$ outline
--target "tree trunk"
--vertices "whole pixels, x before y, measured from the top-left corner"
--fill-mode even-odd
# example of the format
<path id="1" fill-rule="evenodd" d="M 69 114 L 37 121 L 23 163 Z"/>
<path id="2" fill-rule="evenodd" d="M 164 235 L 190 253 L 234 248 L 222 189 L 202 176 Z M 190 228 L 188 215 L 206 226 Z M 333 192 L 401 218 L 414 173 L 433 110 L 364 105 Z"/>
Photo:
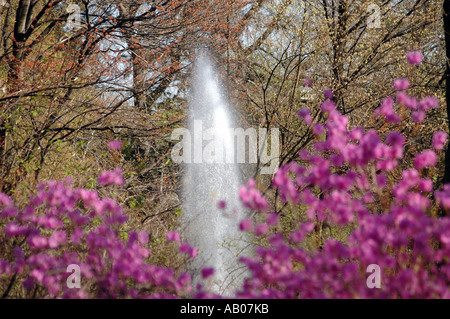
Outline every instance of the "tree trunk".
<path id="1" fill-rule="evenodd" d="M 9 5 L 8 1 L 4 0 L 0 0 L 0 17 L 1 15 L 5 9 L 6 9 L 10 6 Z"/>
<path id="2" fill-rule="evenodd" d="M 14 34 L 12 46 L 12 58 L 8 59 L 10 69 L 8 75 L 8 83 L 15 83 L 19 79 L 20 67 L 22 61 L 24 56 L 24 52 L 26 39 L 27 27 L 29 27 L 33 8 L 30 0 L 20 0 L 19 5 L 17 9 L 14 27 Z"/>
<path id="3" fill-rule="evenodd" d="M 5 130 L 4 119 L 4 115 L 0 116 L 0 170 L 2 169 L 3 161 L 3 156 L 5 148 L 6 128 Z M 5 9 L 6 9 L 10 6 L 7 0 L 0 0 L 0 17 L 1 17 Z M 7 87 L 2 80 L 1 78 L 0 81 L 0 96 L 1 96 L 7 92 Z M 0 101 L 0 110 L 4 109 L 3 108 L 3 107 Z M 6 15 L 5 19 L 9 18 Z M 0 184 L 0 188 L 1 190 L 1 186 Z"/>
<path id="4" fill-rule="evenodd" d="M 139 50 L 135 48 L 135 44 L 132 40 L 133 32 L 133 22 L 137 12 L 139 8 L 139 4 L 131 5 L 128 6 L 125 4 L 118 2 L 119 13 L 122 19 L 130 21 L 125 23 L 122 31 L 129 50 L 132 64 L 132 75 L 133 87 L 132 91 L 133 95 L 134 105 L 135 106 L 142 110 L 146 110 L 145 91 L 145 69 L 141 61 L 142 57 L 139 57 Z"/>
<path id="5" fill-rule="evenodd" d="M 449 63 L 450 59 L 450 0 L 445 0 L 443 5 L 444 9 L 443 17 L 444 25 L 445 38 L 446 54 L 446 70 L 445 75 L 446 89 L 445 93 L 446 99 L 446 106 L 448 123 L 449 127 L 448 131 L 450 132 L 450 67 Z M 443 181 L 443 183 L 450 183 L 450 147 L 447 147 L 445 154 L 445 171 Z"/>
<path id="6" fill-rule="evenodd" d="M 26 38 L 27 27 L 30 27 L 31 13 L 33 7 L 30 0 L 20 0 L 16 13 L 16 18 L 14 26 L 14 35 L 12 47 L 12 57 L 8 59 L 9 69 L 7 83 L 11 84 L 7 87 L 14 89 L 14 85 L 10 86 L 16 83 L 18 79 L 20 70 L 20 65 L 23 57 Z M 0 166 L 2 165 L 3 159 L 3 153 L 5 148 L 6 128 L 5 130 L 4 115 L 0 119 Z M 0 0 L 0 15 L 10 4 L 5 0 Z M 0 109 L 3 108 L 0 104 Z"/>

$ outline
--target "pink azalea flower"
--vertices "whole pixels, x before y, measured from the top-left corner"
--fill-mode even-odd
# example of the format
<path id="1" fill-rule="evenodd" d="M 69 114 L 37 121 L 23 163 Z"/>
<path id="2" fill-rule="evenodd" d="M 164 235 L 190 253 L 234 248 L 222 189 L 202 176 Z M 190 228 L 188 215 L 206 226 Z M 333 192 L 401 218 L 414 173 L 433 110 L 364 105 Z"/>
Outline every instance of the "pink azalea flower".
<path id="1" fill-rule="evenodd" d="M 98 179 L 98 183 L 105 186 L 108 185 L 119 185 L 119 186 L 124 184 L 124 180 L 122 176 L 122 170 L 121 168 L 117 168 L 113 171 L 103 171 L 100 175 Z"/>
<path id="2" fill-rule="evenodd" d="M 317 136 L 320 136 L 325 130 L 324 126 L 323 125 L 319 123 L 315 123 L 312 128 L 313 134 Z"/>
<path id="3" fill-rule="evenodd" d="M 333 91 L 330 89 L 325 89 L 323 92 L 324 95 L 326 99 L 332 99 L 333 97 Z"/>
<path id="4" fill-rule="evenodd" d="M 179 242 L 181 238 L 179 233 L 171 230 L 167 232 L 166 236 L 166 240 L 170 242 L 175 241 L 175 242 Z"/>
<path id="5" fill-rule="evenodd" d="M 112 140 L 108 142 L 108 148 L 111 150 L 118 150 L 122 148 L 122 142 L 119 140 Z"/>
<path id="6" fill-rule="evenodd" d="M 219 209 L 225 209 L 226 207 L 226 202 L 225 200 L 222 200 L 218 201 L 217 205 Z"/>
<path id="7" fill-rule="evenodd" d="M 251 230 L 253 222 L 249 219 L 245 219 L 241 221 L 239 227 L 240 230 L 245 232 L 246 231 L 247 231 Z"/>
<path id="8" fill-rule="evenodd" d="M 438 108 L 439 104 L 439 100 L 435 97 L 433 96 L 429 96 L 424 98 L 419 102 L 419 109 L 425 112 L 435 108 Z"/>
<path id="9" fill-rule="evenodd" d="M 335 110 L 336 106 L 334 102 L 330 100 L 325 100 L 321 105 L 321 110 L 324 112 L 331 112 Z"/>
<path id="10" fill-rule="evenodd" d="M 411 113 L 412 118 L 414 122 L 419 123 L 423 122 L 424 121 L 426 116 L 425 112 L 421 111 L 415 111 Z"/>
<path id="11" fill-rule="evenodd" d="M 422 152 L 415 156 L 414 161 L 414 165 L 417 169 L 421 169 L 432 166 L 435 166 L 437 162 L 437 157 L 435 152 L 431 150 L 426 150 Z"/>
<path id="12" fill-rule="evenodd" d="M 306 79 L 305 77 L 304 84 L 302 84 L 306 87 L 310 87 L 311 85 L 311 80 L 307 77 Z"/>
<path id="13" fill-rule="evenodd" d="M 312 121 L 312 117 L 308 108 L 301 108 L 298 112 L 298 116 L 299 118 L 304 120 L 305 122 L 305 124 L 310 125 Z"/>
<path id="14" fill-rule="evenodd" d="M 399 78 L 394 81 L 394 90 L 397 91 L 401 91 L 408 90 L 410 86 L 410 84 L 408 80 L 403 78 Z"/>
<path id="15" fill-rule="evenodd" d="M 246 207 L 257 211 L 264 212 L 269 209 L 269 205 L 266 198 L 255 188 L 255 183 L 253 179 L 250 179 L 247 184 L 247 186 L 243 185 L 239 188 L 239 197 L 240 199 Z"/>
<path id="16" fill-rule="evenodd" d="M 432 140 L 432 144 L 434 149 L 437 150 L 443 150 L 447 141 L 448 135 L 446 132 L 440 131 L 436 131 L 433 135 Z"/>
<path id="17" fill-rule="evenodd" d="M 255 226 L 255 234 L 256 236 L 260 236 L 265 234 L 267 233 L 269 229 L 268 225 L 264 223 L 260 223 Z"/>
<path id="18" fill-rule="evenodd" d="M 189 257 L 193 258 L 197 256 L 198 254 L 198 249 L 195 248 L 186 243 L 181 243 L 179 247 L 180 252 L 187 254 Z"/>
<path id="19" fill-rule="evenodd" d="M 423 57 L 422 53 L 419 51 L 409 51 L 411 52 L 407 52 L 407 60 L 409 64 L 414 65 L 419 65 L 422 63 Z"/>
<path id="20" fill-rule="evenodd" d="M 213 275 L 214 273 L 214 268 L 210 268 L 206 267 L 208 268 L 203 268 L 201 271 L 202 278 L 205 279 Z"/>

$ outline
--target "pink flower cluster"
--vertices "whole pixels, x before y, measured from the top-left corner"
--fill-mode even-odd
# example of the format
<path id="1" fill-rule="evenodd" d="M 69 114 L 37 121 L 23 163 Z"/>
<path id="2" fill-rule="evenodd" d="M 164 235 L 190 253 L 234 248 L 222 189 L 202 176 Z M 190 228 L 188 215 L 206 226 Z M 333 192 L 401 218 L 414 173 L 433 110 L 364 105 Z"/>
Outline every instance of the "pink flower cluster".
<path id="1" fill-rule="evenodd" d="M 411 117 L 416 123 L 424 122 L 427 112 L 438 107 L 439 105 L 439 100 L 433 96 L 429 96 L 424 98 L 419 101 L 414 97 L 413 97 L 404 92 L 410 88 L 410 82 L 404 78 L 395 79 L 393 86 L 395 91 L 399 91 L 396 96 L 396 102 L 401 105 L 404 105 L 407 109 L 411 110 Z M 395 113 L 394 100 L 391 96 L 387 98 L 383 99 L 381 106 L 375 110 L 375 116 L 384 116 L 388 122 L 392 122 L 398 124 L 401 120 L 399 115 Z M 407 58 L 409 64 L 416 65 L 421 64 L 423 56 L 421 52 L 417 51 L 412 51 L 407 53 Z"/>
<path id="2" fill-rule="evenodd" d="M 124 180 L 122 176 L 122 169 L 120 168 L 116 168 L 115 170 L 111 171 L 103 171 L 98 178 L 98 183 L 105 186 L 108 185 L 119 185 L 119 186 L 124 184 Z"/>
<path id="3" fill-rule="evenodd" d="M 179 244 L 178 248 L 180 252 L 187 255 L 191 258 L 192 258 L 196 257 L 198 253 L 198 249 L 189 245 L 188 243 L 182 242 L 181 241 L 181 235 L 177 232 L 171 230 L 167 232 L 166 236 L 166 240 L 170 242 L 179 242 Z"/>
<path id="4" fill-rule="evenodd" d="M 430 96 L 426 97 L 419 101 L 415 98 L 402 91 L 398 93 L 396 97 L 398 103 L 405 106 L 406 108 L 411 110 L 411 116 L 414 121 L 418 123 L 423 122 L 426 116 L 426 113 L 432 109 L 438 108 L 439 104 L 439 100 L 434 96 Z"/>
<path id="5" fill-rule="evenodd" d="M 399 123 L 400 121 L 400 116 L 395 113 L 394 106 L 394 100 L 391 96 L 387 98 L 383 99 L 381 106 L 377 109 L 375 111 L 375 115 L 378 116 L 383 115 L 386 119 L 387 122 Z"/>
<path id="6" fill-rule="evenodd" d="M 99 197 L 96 191 L 77 188 L 72 188 L 70 180 L 63 182 L 50 181 L 39 186 L 36 196 L 30 198 L 29 203 L 22 209 L 15 207 L 11 198 L 0 193 L 0 238 L 3 251 L 0 261 L 0 271 L 6 290 L 9 283 L 22 286 L 28 291 L 32 292 L 39 288 L 41 292 L 45 291 L 44 297 L 81 298 L 172 298 L 191 291 L 190 276 L 182 273 L 177 277 L 172 269 L 157 266 L 149 262 L 148 233 L 129 231 L 125 240 L 121 231 L 127 220 L 120 206 L 112 199 Z M 71 272 L 66 272 L 70 264 L 79 265 L 81 273 L 81 288 L 68 288 L 66 281 Z M 185 248 L 192 255 L 191 248 Z M 3 295 L 7 291 L 0 291 Z"/>
<path id="7" fill-rule="evenodd" d="M 399 78 L 394 81 L 394 90 L 397 91 L 401 91 L 408 90 L 410 86 L 410 84 L 408 80 L 403 78 Z"/>
<path id="8" fill-rule="evenodd" d="M 119 140 L 112 140 L 108 142 L 108 148 L 111 150 L 120 150 L 122 147 L 122 142 Z"/>
<path id="9" fill-rule="evenodd" d="M 298 112 L 298 116 L 299 118 L 304 120 L 305 124 L 310 125 L 312 121 L 313 120 L 311 114 L 310 115 L 310 110 L 307 108 L 301 108 Z"/>
<path id="10" fill-rule="evenodd" d="M 297 161 L 289 163 L 278 169 L 273 180 L 273 185 L 284 202 L 293 204 L 305 211 L 308 220 L 301 223 L 287 237 L 274 228 L 273 213 L 267 213 L 267 231 L 261 234 L 266 237 L 268 244 L 257 248 L 254 256 L 241 258 L 252 274 L 236 295 L 242 298 L 450 298 L 450 262 L 450 217 L 435 218 L 433 212 L 450 209 L 450 185 L 433 193 L 433 181 L 423 175 L 422 169 L 437 164 L 437 156 L 435 151 L 428 149 L 416 155 L 413 168 L 406 169 L 398 181 L 388 181 L 387 177 L 403 157 L 404 136 L 394 130 L 383 137 L 374 131 L 348 127 L 348 118 L 339 113 L 328 100 L 322 110 L 327 113 L 325 125 L 326 140 L 315 143 L 313 152 L 302 150 Z M 302 243 L 308 238 L 318 238 L 317 230 L 324 225 L 351 227 L 352 231 L 345 239 L 337 240 L 332 238 L 324 239 L 315 250 Z M 402 91 L 397 96 L 401 102 L 425 112 L 438 106 L 437 98 L 424 98 L 419 102 Z M 381 288 L 370 288 L 367 284 L 367 266 L 377 264 L 381 271 Z M 394 99 L 386 98 L 378 112 L 394 122 L 400 121 L 393 110 Z M 448 134 L 437 131 L 432 142 L 434 150 L 443 150 Z M 259 235 L 251 220 L 244 220 L 241 224 L 241 230 Z M 408 56 L 408 61 L 415 66 L 421 63 L 421 54 L 414 53 Z M 410 86 L 406 80 L 396 81 L 395 88 L 398 92 L 405 90 Z"/>
<path id="11" fill-rule="evenodd" d="M 255 181 L 252 179 L 250 179 L 247 184 L 247 186 L 244 185 L 240 187 L 239 194 L 240 199 L 247 208 L 254 210 L 263 212 L 269 210 L 269 205 L 265 197 L 261 193 L 260 191 L 255 188 Z"/>
<path id="12" fill-rule="evenodd" d="M 423 57 L 422 52 L 418 51 L 411 51 L 406 53 L 408 54 L 406 55 L 408 63 L 412 65 L 419 65 L 422 63 Z"/>
<path id="13" fill-rule="evenodd" d="M 434 149 L 437 150 L 443 150 L 447 141 L 448 135 L 446 132 L 440 131 L 438 131 L 433 134 L 432 143 Z"/>

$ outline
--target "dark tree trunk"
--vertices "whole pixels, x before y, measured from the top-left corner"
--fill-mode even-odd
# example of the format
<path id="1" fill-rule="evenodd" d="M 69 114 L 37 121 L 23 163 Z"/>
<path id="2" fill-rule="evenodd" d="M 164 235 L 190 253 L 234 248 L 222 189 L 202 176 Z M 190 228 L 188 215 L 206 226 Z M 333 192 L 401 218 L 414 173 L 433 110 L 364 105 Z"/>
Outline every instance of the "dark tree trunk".
<path id="1" fill-rule="evenodd" d="M 25 43 L 27 35 L 27 28 L 29 28 L 31 24 L 31 14 L 33 9 L 33 5 L 30 0 L 20 0 L 18 6 L 16 13 L 16 17 L 14 25 L 14 36 L 12 46 L 12 56 L 8 60 L 9 68 L 7 83 L 9 84 L 6 88 L 9 90 L 14 90 L 18 88 L 16 84 L 18 80 L 20 71 L 20 67 L 24 54 Z M 5 117 L 3 114 L 0 118 L 0 171 L 4 169 L 4 155 L 6 139 Z M 9 5 L 8 1 L 0 0 L 0 15 Z M 3 186 L 0 182 L 0 189 L 4 191 Z M 0 109 L 3 109 L 3 105 L 0 105 Z M 6 20 L 9 17 L 5 17 Z"/>
<path id="2" fill-rule="evenodd" d="M 2 162 L 2 158 L 5 142 L 5 138 L 6 132 L 3 124 L 4 120 L 4 116 L 1 116 L 0 119 L 0 167 Z M 7 0 L 0 0 L 0 20 L 1 22 L 1 17 L 4 11 L 10 6 Z M 7 88 L 6 86 L 0 78 L 0 96 L 5 93 Z M 0 111 L 2 108 L 1 102 L 0 101 Z M 0 39 L 0 43 L 2 43 L 3 39 L 1 41 Z M 3 18 L 7 20 L 7 17 Z"/>
<path id="3" fill-rule="evenodd" d="M 446 90 L 445 94 L 446 98 L 446 106 L 448 123 L 449 127 L 448 131 L 450 132 L 450 67 L 449 63 L 450 59 L 450 0 L 445 0 L 443 5 L 444 9 L 443 21 L 444 21 L 445 40 L 446 52 L 446 70 L 445 74 Z M 445 171 L 443 181 L 443 183 L 450 183 L 450 147 L 447 147 L 445 154 Z"/>
<path id="4" fill-rule="evenodd" d="M 139 5 L 134 5 L 128 6 L 118 1 L 118 5 L 119 11 L 121 18 L 128 21 L 123 26 L 123 34 L 126 41 L 129 49 L 132 66 L 132 75 L 133 87 L 132 91 L 135 106 L 142 110 L 146 110 L 145 91 L 145 68 L 142 64 L 141 59 L 143 59 L 139 57 L 139 50 L 135 48 L 132 40 L 133 34 L 133 27 L 134 19 L 139 8 Z"/>

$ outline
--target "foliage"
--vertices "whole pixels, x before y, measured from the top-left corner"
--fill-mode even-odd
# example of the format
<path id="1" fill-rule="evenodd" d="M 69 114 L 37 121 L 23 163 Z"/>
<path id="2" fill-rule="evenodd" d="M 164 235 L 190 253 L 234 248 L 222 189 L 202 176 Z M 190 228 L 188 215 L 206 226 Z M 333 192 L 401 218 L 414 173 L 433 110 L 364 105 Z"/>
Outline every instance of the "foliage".
<path id="1" fill-rule="evenodd" d="M 1 240 L 3 252 L 0 264 L 2 297 L 28 298 L 43 297 L 84 298 L 172 298 L 189 292 L 190 276 L 186 274 L 176 275 L 173 269 L 157 266 L 149 262 L 150 250 L 148 246 L 149 236 L 147 232 L 127 232 L 127 219 L 120 206 L 111 198 L 100 198 L 96 191 L 73 187 L 69 178 L 62 182 L 50 181 L 39 186 L 36 196 L 32 197 L 23 209 L 15 207 L 12 200 L 3 193 L 0 198 L 2 207 L 1 222 L 2 231 Z M 66 283 L 71 272 L 67 270 L 70 265 L 78 265 L 81 271 L 82 289 L 70 289 Z M 119 173 L 115 172 L 103 172 L 99 179 L 104 179 L 106 175 L 112 175 L 111 185 L 121 184 L 115 180 Z M 193 249 L 185 243 L 180 243 L 180 251 L 192 254 Z"/>
<path id="2" fill-rule="evenodd" d="M 240 126 L 279 128 L 281 141 L 280 163 L 284 165 L 271 182 L 270 176 L 255 178 L 241 188 L 240 196 L 248 208 L 264 211 L 243 222 L 240 229 L 253 232 L 261 254 L 281 248 L 287 259 L 274 262 L 292 265 L 291 280 L 307 275 L 300 270 L 316 265 L 293 257 L 301 251 L 311 258 L 328 258 L 323 253 L 330 238 L 347 245 L 336 249 L 344 254 L 350 250 L 358 271 L 351 278 L 352 296 L 387 296 L 386 284 L 401 269 L 383 266 L 383 288 L 368 292 L 364 289 L 366 260 L 353 251 L 357 245 L 368 243 L 355 235 L 367 220 L 360 216 L 359 210 L 368 210 L 374 219 L 391 216 L 385 234 L 403 229 L 392 220 L 398 206 L 401 211 L 410 210 L 406 199 L 426 202 L 427 219 L 411 218 L 436 225 L 435 216 L 446 215 L 448 186 L 440 189 L 443 164 L 441 153 L 425 149 L 431 144 L 436 151 L 443 151 L 448 134 L 439 130 L 447 130 L 445 110 L 436 106 L 443 100 L 443 74 L 447 64 L 443 58 L 442 1 L 428 0 L 398 1 L 392 0 L 380 2 L 381 28 L 368 28 L 367 1 L 228 0 L 159 0 L 149 3 L 142 0 L 85 0 L 81 1 L 49 0 L 0 0 L 0 191 L 6 193 L 4 210 L 16 211 L 17 215 L 1 218 L 0 225 L 2 271 L 9 271 L 0 276 L 0 294 L 10 297 L 42 297 L 55 296 L 84 297 L 181 296 L 188 292 L 200 297 L 210 296 L 207 292 L 190 290 L 187 278 L 182 275 L 187 259 L 196 254 L 196 249 L 182 243 L 176 232 L 181 211 L 179 192 L 182 168 L 170 161 L 172 130 L 183 125 L 186 113 L 191 63 L 199 46 L 214 48 L 217 68 L 225 83 L 229 100 L 235 107 Z M 86 290 L 78 295 L 65 289 L 63 255 L 71 253 L 84 263 L 89 250 L 85 242 L 75 245 L 69 240 L 76 226 L 64 211 L 45 201 L 34 208 L 34 221 L 21 219 L 37 197 L 47 195 L 52 184 L 54 192 L 95 192 L 99 202 L 112 200 L 128 221 L 111 226 L 99 216 L 92 216 L 80 197 L 74 204 L 88 220 L 85 231 L 98 235 L 96 228 L 104 226 L 113 243 L 124 245 L 138 234 L 149 233 L 147 244 L 135 242 L 152 253 L 135 259 L 155 269 L 166 269 L 173 280 L 169 285 L 149 281 L 138 285 L 134 276 L 124 277 L 109 286 L 104 285 L 100 276 L 85 279 Z M 277 288 L 252 261 L 246 260 L 255 275 L 238 296 L 283 296 L 284 278 Z M 42 279 L 36 264 L 28 264 L 19 275 L 13 270 L 21 249 L 25 261 L 37 254 L 48 254 L 59 273 L 44 283 L 30 277 L 33 270 Z M 7 225 L 13 222 L 50 239 L 63 242 L 56 248 L 31 249 L 24 235 L 5 234 Z M 404 268 L 435 269 L 439 273 L 429 281 L 441 278 L 447 267 L 443 257 L 433 268 L 431 261 L 404 263 Z M 79 4 L 81 11 L 81 29 L 67 30 L 68 4 Z M 392 256 L 406 254 L 415 259 L 415 234 L 407 245 L 386 248 Z M 355 154 L 365 142 L 377 144 L 378 158 L 359 159 Z M 54 230 L 35 223 L 53 210 L 63 224 Z M 432 254 L 445 253 L 445 245 L 437 234 L 426 233 Z M 72 184 L 49 182 L 46 188 L 37 188 L 40 180 L 63 180 L 67 174 L 72 178 Z M 338 203 L 339 213 L 322 208 L 327 200 Z M 244 172 L 245 178 L 256 176 L 260 167 L 252 167 Z M 317 296 L 343 296 L 330 288 L 321 295 L 317 287 Z M 290 296 L 304 297 L 298 287 L 289 286 Z M 320 181 L 311 186 L 308 180 L 314 168 Z M 322 90 L 327 87 L 326 102 L 319 104 Z M 341 270 L 350 258 L 336 259 Z M 57 279 L 60 290 L 52 294 L 52 284 Z M 360 204 L 350 213 L 345 210 L 358 200 Z M 183 289 L 173 286 L 180 278 L 185 285 Z M 214 270 L 205 269 L 203 277 L 209 277 Z M 406 180 L 415 180 L 419 184 L 406 186 Z M 369 243 L 376 248 L 388 242 Z M 100 250 L 92 247 L 92 254 L 100 255 Z M 107 286 L 111 292 L 99 292 Z"/>
<path id="3" fill-rule="evenodd" d="M 251 180 L 240 188 L 240 197 L 244 205 L 264 216 L 264 221 L 257 223 L 250 219 L 242 220 L 240 231 L 253 232 L 256 237 L 265 237 L 267 241 L 255 249 L 255 256 L 240 258 L 251 274 L 235 295 L 240 298 L 450 298 L 448 287 L 450 280 L 450 216 L 438 216 L 450 209 L 450 190 L 447 184 L 442 190 L 433 191 L 433 183 L 427 172 L 437 161 L 435 150 L 443 150 L 447 137 L 446 133 L 437 131 L 433 137 L 433 147 L 416 155 L 412 167 L 401 169 L 402 178 L 394 183 L 388 175 L 399 168 L 406 137 L 394 130 L 381 137 L 375 130 L 365 130 L 361 127 L 349 128 L 349 118 L 338 111 L 331 95 L 327 90 L 325 101 L 320 105 L 327 122 L 319 129 L 315 129 L 317 139 L 313 152 L 301 151 L 298 161 L 289 162 L 277 171 L 272 182 L 284 202 L 304 207 L 308 220 L 299 223 L 295 229 L 287 231 L 275 230 L 279 220 L 278 214 L 270 211 L 269 202 Z M 183 272 L 177 276 L 171 267 L 158 267 L 149 260 L 148 232 L 126 232 L 126 217 L 113 199 L 99 197 L 96 191 L 72 187 L 69 179 L 64 182 L 51 181 L 38 187 L 38 193 L 21 209 L 15 207 L 11 198 L 4 194 L 0 195 L 3 257 L 0 262 L 2 297 L 127 298 L 164 298 L 190 295 L 198 298 L 218 297 L 198 287 L 194 291 L 190 284 L 190 276 Z M 353 228 L 351 232 L 342 242 L 330 237 L 314 250 L 304 242 L 326 224 Z M 68 289 L 66 283 L 68 264 L 80 265 L 84 285 L 79 289 Z M 176 231 L 168 231 L 166 240 L 177 244 L 180 252 L 193 259 L 197 254 L 196 249 L 183 242 Z M 120 169 L 103 172 L 98 179 L 98 183 L 116 187 L 123 183 Z M 381 268 L 381 287 L 369 289 L 367 268 L 372 264 Z M 416 108 L 425 112 L 437 106 L 433 97 L 425 97 L 416 104 Z M 385 120 L 395 117 L 394 102 L 390 100 L 379 107 L 389 109 Z M 201 273 L 205 279 L 213 274 L 214 269 L 204 268 Z M 111 149 L 120 149 L 121 143 L 113 141 L 108 144 Z M 306 110 L 300 110 L 299 117 L 308 119 Z M 398 80 L 396 89 L 406 94 L 407 86 L 398 87 Z M 397 96 L 397 108 L 404 108 Z"/>
<path id="4" fill-rule="evenodd" d="M 274 231 L 268 235 L 260 231 L 261 225 L 252 226 L 248 221 L 243 221 L 241 229 L 268 237 L 269 244 L 256 248 L 256 256 L 241 258 L 252 274 L 237 296 L 247 298 L 449 298 L 450 268 L 448 261 L 450 254 L 450 216 L 439 217 L 441 208 L 447 213 L 449 197 L 448 185 L 441 191 L 433 191 L 433 184 L 428 172 L 437 163 L 437 156 L 434 150 L 428 149 L 416 155 L 412 167 L 400 170 L 402 178 L 395 183 L 388 177 L 392 172 L 399 169 L 399 163 L 403 158 L 404 136 L 394 129 L 382 136 L 373 130 L 365 130 L 360 127 L 349 128 L 349 118 L 337 111 L 333 101 L 328 99 L 320 105 L 327 118 L 323 129 L 315 136 L 326 135 L 324 140 L 315 142 L 313 152 L 303 151 L 299 154 L 300 164 L 294 161 L 285 165 L 276 172 L 273 183 L 283 201 L 305 207 L 308 221 L 300 223 L 294 231 L 285 233 Z M 352 225 L 353 232 L 342 242 L 330 237 L 317 249 L 307 249 L 303 243 L 325 223 L 336 225 Z M 381 270 L 381 288 L 369 288 L 366 281 L 369 276 L 367 270 L 370 265 L 378 265 Z M 256 202 L 266 202 L 265 197 L 248 184 L 253 196 L 241 196 L 246 205 L 262 212 L 267 209 L 255 205 Z M 426 97 L 415 104 L 415 109 L 424 112 L 437 105 L 434 97 Z M 437 150 L 442 150 L 448 136 L 442 132 L 436 132 L 433 138 L 433 147 Z M 397 118 L 394 108 L 394 99 L 389 99 L 382 103 L 381 109 L 388 107 L 386 120 Z M 411 64 L 420 64 L 416 56 L 407 55 Z M 266 216 L 268 225 L 273 225 L 272 213 Z M 405 108 L 397 99 L 397 109 Z M 304 119 L 306 113 L 303 109 L 299 114 Z"/>

